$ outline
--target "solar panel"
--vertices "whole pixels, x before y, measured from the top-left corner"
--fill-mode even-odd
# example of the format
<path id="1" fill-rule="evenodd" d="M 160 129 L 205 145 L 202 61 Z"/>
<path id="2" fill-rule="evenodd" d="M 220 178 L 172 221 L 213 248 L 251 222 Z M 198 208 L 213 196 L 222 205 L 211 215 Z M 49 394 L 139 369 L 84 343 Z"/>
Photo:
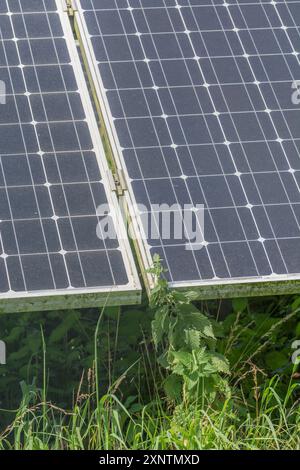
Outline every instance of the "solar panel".
<path id="1" fill-rule="evenodd" d="M 89 57 L 89 62 L 116 155 L 127 176 L 129 189 L 130 204 L 142 204 L 150 212 L 155 204 L 204 205 L 203 236 L 197 247 L 186 238 L 148 236 L 140 245 L 146 267 L 154 253 L 160 254 L 168 270 L 169 282 L 175 287 L 200 286 L 202 297 L 299 291 L 300 265 L 300 111 L 297 97 L 300 75 L 300 1 L 215 0 L 76 0 L 78 28 Z M 145 218 L 138 208 L 139 224 L 145 229 Z"/>
<path id="2" fill-rule="evenodd" d="M 113 207 L 117 206 L 116 196 L 111 193 L 107 175 L 108 168 L 92 108 L 67 14 L 62 10 L 61 3 L 54 0 L 0 0 L 0 73 L 1 93 L 0 116 L 0 311 L 15 311 L 92 306 L 119 303 L 134 303 L 139 300 L 140 288 L 127 240 L 107 239 L 99 233 L 101 222 L 108 214 L 99 210 L 107 204 Z"/>

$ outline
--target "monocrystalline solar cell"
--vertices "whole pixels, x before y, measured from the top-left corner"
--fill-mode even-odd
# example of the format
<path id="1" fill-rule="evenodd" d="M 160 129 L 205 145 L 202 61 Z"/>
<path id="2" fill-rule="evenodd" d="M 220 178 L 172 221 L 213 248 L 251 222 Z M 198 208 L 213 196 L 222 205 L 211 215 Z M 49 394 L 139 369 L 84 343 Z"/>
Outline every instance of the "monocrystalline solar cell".
<path id="1" fill-rule="evenodd" d="M 300 81 L 300 1 L 182 0 L 77 0 L 79 13 L 76 18 L 105 115 L 108 130 L 115 145 L 116 154 L 127 175 L 131 203 L 141 204 L 151 213 L 154 204 L 204 204 L 204 235 L 199 247 L 189 245 L 189 239 L 149 237 L 142 245 L 145 264 L 150 264 L 153 253 L 159 253 L 167 266 L 170 283 L 175 287 L 202 286 L 203 297 L 225 292 L 236 295 L 252 292 L 243 283 L 255 283 L 256 291 L 272 292 L 272 284 L 267 281 L 278 281 L 277 292 L 296 289 L 295 283 L 280 283 L 300 279 L 300 110 L 298 102 L 292 100 Z M 242 286 L 231 293 L 229 285 L 238 283 Z M 139 210 L 140 224 L 145 228 L 145 218 Z"/>
<path id="2" fill-rule="evenodd" d="M 115 196 L 111 195 L 107 181 L 105 157 L 79 61 L 67 14 L 62 11 L 62 3 L 51 0 L 0 0 L 0 72 L 1 88 L 0 121 L 0 311 L 90 306 L 113 302 L 125 303 L 138 301 L 139 287 L 127 242 L 98 237 L 96 231 L 106 214 L 98 208 L 106 204 L 116 204 Z"/>

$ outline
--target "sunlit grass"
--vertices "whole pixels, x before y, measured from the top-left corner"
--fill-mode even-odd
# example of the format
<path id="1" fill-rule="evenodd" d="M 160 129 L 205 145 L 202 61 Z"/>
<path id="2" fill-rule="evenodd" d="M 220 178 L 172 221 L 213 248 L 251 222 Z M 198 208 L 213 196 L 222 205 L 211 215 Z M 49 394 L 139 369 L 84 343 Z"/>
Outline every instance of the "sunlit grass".
<path id="1" fill-rule="evenodd" d="M 49 352 L 42 328 L 42 378 L 39 389 L 35 382 L 31 385 L 21 382 L 23 398 L 18 410 L 0 410 L 1 414 L 10 425 L 0 427 L 0 450 L 200 450 L 300 450 L 300 420 L 298 372 L 296 364 L 290 374 L 276 375 L 270 380 L 267 374 L 254 363 L 258 352 L 268 351 L 270 332 L 286 324 L 286 320 L 299 313 L 295 307 L 289 315 L 279 319 L 262 335 L 260 330 L 243 340 L 244 329 L 238 312 L 230 332 L 220 342 L 220 348 L 226 356 L 238 350 L 243 353 L 233 362 L 229 382 L 231 393 L 229 397 L 221 396 L 211 403 L 203 396 L 195 403 L 183 398 L 176 403 L 165 397 L 163 385 L 166 371 L 159 368 L 151 343 L 143 337 L 140 358 L 124 371 L 119 379 L 110 381 L 110 385 L 106 387 L 101 380 L 101 349 L 99 345 L 104 310 L 100 313 L 94 335 L 90 337 L 93 362 L 93 367 L 83 374 L 73 399 L 73 403 L 68 409 L 62 405 L 58 406 L 49 401 L 48 384 L 48 371 L 52 365 L 47 363 Z M 129 377 L 134 384 L 129 393 L 123 385 L 124 380 Z M 117 350 L 117 337 L 113 347 Z"/>
<path id="2" fill-rule="evenodd" d="M 196 404 L 187 406 L 181 405 L 173 410 L 166 402 L 160 401 L 157 396 L 154 401 L 137 412 L 131 409 L 130 405 L 126 408 L 115 395 L 109 394 L 102 397 L 95 404 L 95 396 L 86 397 L 82 402 L 75 405 L 72 411 L 62 410 L 49 403 L 42 403 L 35 405 L 29 405 L 33 397 L 25 396 L 13 422 L 0 436 L 0 449 L 30 450 L 35 449 L 81 450 L 85 449 L 96 450 L 156 450 L 181 450 L 188 449 L 193 450 L 216 449 L 239 450 L 268 449 L 281 450 L 285 449 L 300 450 L 300 411 L 297 403 L 288 407 L 289 395 L 281 399 L 276 390 L 278 378 L 274 378 L 265 388 L 258 403 L 259 411 L 257 416 L 250 410 L 246 410 L 244 418 L 239 417 L 239 405 L 234 405 L 232 400 L 227 400 L 221 409 L 215 411 L 213 408 L 203 409 Z"/>

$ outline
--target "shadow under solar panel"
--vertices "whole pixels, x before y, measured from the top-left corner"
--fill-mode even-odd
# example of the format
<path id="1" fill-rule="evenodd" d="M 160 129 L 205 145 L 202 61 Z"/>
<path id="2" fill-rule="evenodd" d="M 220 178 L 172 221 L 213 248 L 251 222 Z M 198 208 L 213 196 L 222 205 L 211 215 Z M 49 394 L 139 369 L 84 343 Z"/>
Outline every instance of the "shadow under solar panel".
<path id="1" fill-rule="evenodd" d="M 76 0 L 76 22 L 88 59 L 117 162 L 126 174 L 129 189 L 128 203 L 138 217 L 137 226 L 147 236 L 138 241 L 145 267 L 151 265 L 153 254 L 159 253 L 168 271 L 170 285 L 180 288 L 199 287 L 200 297 L 236 296 L 299 291 L 300 267 L 300 112 L 298 94 L 300 76 L 300 1 L 184 0 Z M 155 237 L 148 229 L 149 220 L 162 204 L 164 212 L 177 205 L 182 225 L 186 228 L 182 210 L 186 205 L 194 213 L 198 206 L 202 208 L 202 218 L 194 220 L 202 237 L 192 240 L 183 229 L 182 238 L 172 232 L 163 237 L 160 218 L 156 225 Z"/>
<path id="2" fill-rule="evenodd" d="M 116 197 L 111 191 L 107 177 L 108 167 L 67 14 L 62 9 L 62 3 L 54 0 L 0 0 L 0 79 L 3 90 L 0 108 L 0 311 L 41 310 L 59 308 L 99 306 L 105 304 L 137 303 L 140 297 L 140 287 L 127 239 L 109 239 L 98 235 L 102 220 L 110 216 L 100 209 L 107 205 L 117 207 Z M 111 213 L 111 224 L 122 226 Z"/>

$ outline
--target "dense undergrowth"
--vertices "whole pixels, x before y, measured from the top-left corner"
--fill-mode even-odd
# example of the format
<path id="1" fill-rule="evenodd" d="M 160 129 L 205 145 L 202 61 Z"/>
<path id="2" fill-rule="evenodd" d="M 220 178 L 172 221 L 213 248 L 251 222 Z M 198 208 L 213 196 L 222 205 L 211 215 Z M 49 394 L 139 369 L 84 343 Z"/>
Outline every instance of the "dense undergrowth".
<path id="1" fill-rule="evenodd" d="M 40 314 L 4 315 L 0 316 L 0 337 L 7 344 L 7 365 L 0 368 L 0 449 L 300 449 L 299 375 L 296 364 L 292 363 L 293 343 L 300 335 L 300 297 L 258 299 L 250 300 L 240 299 L 229 302 L 194 302 L 193 294 L 186 295 L 169 291 L 158 259 L 153 269 L 159 280 L 149 306 L 145 302 L 143 307 L 121 309 L 107 308 L 102 310 L 54 312 Z"/>

